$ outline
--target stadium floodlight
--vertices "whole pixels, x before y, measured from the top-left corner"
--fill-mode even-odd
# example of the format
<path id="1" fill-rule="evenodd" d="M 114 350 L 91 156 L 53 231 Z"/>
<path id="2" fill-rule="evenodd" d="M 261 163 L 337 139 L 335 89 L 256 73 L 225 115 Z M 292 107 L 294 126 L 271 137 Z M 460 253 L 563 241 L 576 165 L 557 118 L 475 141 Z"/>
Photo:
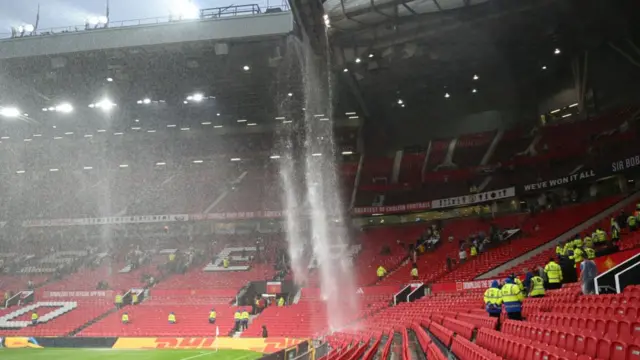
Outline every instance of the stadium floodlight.
<path id="1" fill-rule="evenodd" d="M 87 23 L 92 26 L 94 26 L 98 25 L 100 20 L 99 17 L 95 16 L 93 16 L 86 19 L 86 23 Z"/>
<path id="2" fill-rule="evenodd" d="M 24 27 L 24 31 L 30 33 L 34 31 L 35 29 L 34 25 L 30 24 L 26 24 L 22 27 Z"/>
<path id="3" fill-rule="evenodd" d="M 150 104 L 151 102 L 152 101 L 148 98 L 146 98 L 142 100 L 142 103 L 145 104 Z"/>
<path id="4" fill-rule="evenodd" d="M 557 48 L 554 50 L 554 54 L 557 55 L 561 54 L 561 50 L 558 48 Z"/>
<path id="5" fill-rule="evenodd" d="M 21 112 L 17 108 L 13 107 L 1 107 L 0 110 L 0 116 L 3 116 L 9 118 L 14 118 L 20 116 Z"/>
<path id="6" fill-rule="evenodd" d="M 405 104 L 402 104 L 401 107 L 404 108 L 405 106 Z"/>
<path id="7" fill-rule="evenodd" d="M 474 80 L 479 80 L 479 76 L 476 74 L 474 74 L 473 79 Z"/>
<path id="8" fill-rule="evenodd" d="M 90 104 L 89 107 L 93 107 L 102 109 L 104 111 L 109 111 L 114 107 L 117 105 L 109 100 L 109 99 L 106 98 L 94 104 Z"/>
<path id="9" fill-rule="evenodd" d="M 200 9 L 189 0 L 174 0 L 171 9 L 171 14 L 172 18 L 179 20 L 196 19 L 200 17 Z"/>
<path id="10" fill-rule="evenodd" d="M 188 101 L 186 100 L 183 101 L 184 104 L 188 104 Z"/>
<path id="11" fill-rule="evenodd" d="M 193 101 L 198 102 L 202 101 L 204 99 L 204 95 L 200 93 L 195 93 L 197 94 L 193 94 L 192 99 Z"/>
<path id="12" fill-rule="evenodd" d="M 244 65 L 243 68 L 244 71 L 248 71 L 250 70 L 250 66 L 246 65 Z"/>
<path id="13" fill-rule="evenodd" d="M 109 20 L 108 17 L 104 16 L 100 16 L 96 19 L 98 20 L 98 24 L 105 25 L 107 24 Z"/>
<path id="14" fill-rule="evenodd" d="M 44 112 L 48 111 L 48 108 L 42 108 L 42 112 L 43 110 Z"/>
<path id="15" fill-rule="evenodd" d="M 74 109 L 72 105 L 68 103 L 64 103 L 60 104 L 55 107 L 55 111 L 63 113 L 69 113 L 73 112 Z"/>

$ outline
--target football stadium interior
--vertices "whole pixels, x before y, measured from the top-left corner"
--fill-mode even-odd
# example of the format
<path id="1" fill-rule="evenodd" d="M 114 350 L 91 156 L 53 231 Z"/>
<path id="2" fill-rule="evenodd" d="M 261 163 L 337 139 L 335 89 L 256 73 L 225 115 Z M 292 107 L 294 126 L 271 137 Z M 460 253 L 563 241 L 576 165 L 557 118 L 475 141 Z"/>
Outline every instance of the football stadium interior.
<path id="1" fill-rule="evenodd" d="M 276 4 L 228 4 L 203 0 L 156 0 L 172 10 L 166 17 L 127 20 L 126 1 L 106 0 L 97 11 L 81 0 L 60 0 L 26 10 L 9 6 L 0 24 L 7 29 L 0 40 L 0 359 L 186 359 L 415 360 L 449 359 L 470 360 L 640 360 L 640 2 L 632 0 L 291 0 Z M 18 11 L 31 11 L 36 22 L 18 21 Z M 66 27 L 45 28 L 59 19 L 76 19 Z"/>

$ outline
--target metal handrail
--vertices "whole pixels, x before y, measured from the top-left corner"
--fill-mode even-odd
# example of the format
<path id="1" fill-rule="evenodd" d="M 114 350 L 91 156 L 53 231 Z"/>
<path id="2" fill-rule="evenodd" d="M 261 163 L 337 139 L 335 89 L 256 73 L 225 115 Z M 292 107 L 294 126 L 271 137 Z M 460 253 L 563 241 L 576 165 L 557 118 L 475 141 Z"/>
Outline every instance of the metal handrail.
<path id="1" fill-rule="evenodd" d="M 116 28 L 167 23 L 194 21 L 249 15 L 258 15 L 267 13 L 271 10 L 279 8 L 283 12 L 289 11 L 288 6 L 268 6 L 263 13 L 258 4 L 249 4 L 245 5 L 232 5 L 224 7 L 220 7 L 201 9 L 199 19 L 177 19 L 171 16 L 167 16 L 127 20 L 115 21 L 110 21 L 106 26 L 102 27 L 88 28 L 86 24 L 49 28 L 35 31 L 29 34 L 22 36 L 14 36 L 10 33 L 0 33 L 0 39 L 17 38 L 26 38 L 34 36 L 47 36 L 57 34 L 72 33 L 88 31 L 98 31 L 111 28 Z"/>

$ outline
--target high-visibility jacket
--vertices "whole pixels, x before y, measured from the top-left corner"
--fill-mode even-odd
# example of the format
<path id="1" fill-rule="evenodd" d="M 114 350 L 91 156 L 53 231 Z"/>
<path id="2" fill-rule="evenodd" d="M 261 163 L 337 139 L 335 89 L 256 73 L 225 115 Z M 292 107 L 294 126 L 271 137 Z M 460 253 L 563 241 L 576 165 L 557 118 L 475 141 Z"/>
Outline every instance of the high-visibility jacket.
<path id="1" fill-rule="evenodd" d="M 412 268 L 411 271 L 411 276 L 413 277 L 417 277 L 418 275 L 418 269 L 416 268 Z"/>
<path id="2" fill-rule="evenodd" d="M 176 257 L 175 253 L 171 253 L 170 255 L 169 253 L 169 261 L 174 261 Z"/>
<path id="3" fill-rule="evenodd" d="M 551 283 L 561 283 L 562 281 L 562 271 L 560 266 L 556 263 L 552 261 L 551 261 L 545 266 L 544 271 L 545 273 L 550 284 Z"/>
<path id="4" fill-rule="evenodd" d="M 386 273 L 386 269 L 384 267 L 380 266 L 377 269 L 377 276 L 379 277 L 383 277 Z"/>
<path id="5" fill-rule="evenodd" d="M 129 316 L 127 314 L 123 314 L 121 318 L 121 321 L 124 322 L 128 322 L 129 320 Z"/>
<path id="6" fill-rule="evenodd" d="M 631 216 L 628 217 L 627 222 L 630 227 L 635 227 L 637 222 L 637 221 L 636 217 L 635 217 L 631 215 Z"/>
<path id="7" fill-rule="evenodd" d="M 169 314 L 168 319 L 169 322 L 176 322 L 176 316 L 173 314 Z"/>
<path id="8" fill-rule="evenodd" d="M 32 313 L 31 318 L 32 322 L 34 320 L 38 320 L 39 317 L 37 313 Z"/>
<path id="9" fill-rule="evenodd" d="M 594 259 L 596 257 L 596 253 L 595 250 L 589 247 L 586 247 L 584 250 L 585 253 L 588 259 Z"/>
<path id="10" fill-rule="evenodd" d="M 564 252 L 565 256 L 567 256 L 569 255 L 569 251 L 573 249 L 573 242 L 571 241 L 567 241 L 564 246 Z"/>
<path id="11" fill-rule="evenodd" d="M 238 321 L 242 319 L 242 315 L 239 311 L 234 314 L 234 318 L 237 322 Z"/>
<path id="12" fill-rule="evenodd" d="M 611 238 L 614 240 L 618 240 L 619 238 L 619 230 L 615 227 L 614 226 L 611 230 Z"/>
<path id="13" fill-rule="evenodd" d="M 563 256 L 565 255 L 564 246 L 562 245 L 557 245 L 556 250 L 556 254 L 559 256 Z"/>
<path id="14" fill-rule="evenodd" d="M 522 308 L 521 306 L 524 296 L 520 288 L 517 284 L 510 284 L 506 283 L 501 289 L 501 298 L 507 313 L 514 312 L 520 312 Z"/>
<path id="15" fill-rule="evenodd" d="M 496 288 L 490 288 L 485 291 L 484 296 L 484 300 L 486 311 L 489 313 L 500 313 L 501 311 L 502 300 L 501 293 L 500 289 Z"/>
<path id="16" fill-rule="evenodd" d="M 597 242 L 605 242 L 607 239 L 607 233 L 602 230 L 597 230 L 598 240 Z"/>
<path id="17" fill-rule="evenodd" d="M 524 285 L 520 279 L 516 277 L 514 280 L 514 283 L 518 286 L 521 291 L 524 291 Z"/>
<path id="18" fill-rule="evenodd" d="M 244 320 L 248 320 L 250 316 L 249 317 L 249 312 L 245 311 L 244 310 L 241 314 L 241 318 Z"/>
<path id="19" fill-rule="evenodd" d="M 545 295 L 544 282 L 544 280 L 539 276 L 535 276 L 531 278 L 531 282 L 532 286 L 529 296 L 534 296 Z"/>
<path id="20" fill-rule="evenodd" d="M 583 240 L 581 238 L 577 238 L 573 240 L 573 244 L 574 248 L 581 247 L 583 246 Z"/>
<path id="21" fill-rule="evenodd" d="M 132 297 L 132 304 L 137 304 L 138 302 L 138 296 L 137 294 L 133 294 Z"/>
<path id="22" fill-rule="evenodd" d="M 585 236 L 584 242 L 584 246 L 587 247 L 593 247 L 593 241 L 591 237 L 587 236 L 586 238 Z"/>
<path id="23" fill-rule="evenodd" d="M 473 256 L 477 256 L 477 248 L 474 246 L 472 246 L 470 250 L 470 255 Z"/>
<path id="24" fill-rule="evenodd" d="M 580 248 L 576 248 L 574 251 L 572 256 L 570 256 L 570 259 L 574 260 L 575 264 L 577 264 L 583 261 L 584 253 L 582 249 Z"/>
<path id="25" fill-rule="evenodd" d="M 280 307 L 283 307 L 285 305 L 285 301 L 284 298 L 281 297 L 278 301 L 278 304 L 276 304 Z"/>
<path id="26" fill-rule="evenodd" d="M 121 295 L 116 295 L 115 299 L 115 303 L 119 304 L 122 303 L 123 300 Z"/>
<path id="27" fill-rule="evenodd" d="M 211 311 L 209 315 L 209 319 L 216 319 L 217 314 L 216 311 Z"/>
<path id="28" fill-rule="evenodd" d="M 224 268 L 228 268 L 229 264 L 229 260 L 226 258 L 224 258 L 223 261 L 223 266 Z"/>

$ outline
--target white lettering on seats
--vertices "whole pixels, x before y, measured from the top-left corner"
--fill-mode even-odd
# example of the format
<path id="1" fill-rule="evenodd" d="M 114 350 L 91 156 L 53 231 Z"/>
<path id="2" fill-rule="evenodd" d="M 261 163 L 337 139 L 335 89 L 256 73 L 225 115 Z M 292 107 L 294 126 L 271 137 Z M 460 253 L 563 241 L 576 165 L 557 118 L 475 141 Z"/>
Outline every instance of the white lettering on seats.
<path id="1" fill-rule="evenodd" d="M 246 263 L 250 260 L 250 256 L 256 252 L 256 247 L 227 247 L 220 252 L 216 258 L 214 262 L 207 264 L 203 270 L 204 271 L 245 271 L 249 269 L 249 265 L 238 265 L 237 262 L 242 262 Z M 227 267 L 228 268 L 223 267 L 223 258 L 227 258 L 235 264 Z M 238 255 L 231 255 L 235 253 Z"/>
<path id="2" fill-rule="evenodd" d="M 17 329 L 26 327 L 30 325 L 32 321 L 15 321 L 11 320 L 14 319 L 25 314 L 29 314 L 38 308 L 47 307 L 56 307 L 54 311 L 49 312 L 44 315 L 39 317 L 38 322 L 41 323 L 47 322 L 72 310 L 77 307 L 77 302 L 68 301 L 66 302 L 39 302 L 23 307 L 1 317 L 0 318 L 0 328 L 8 328 Z"/>

